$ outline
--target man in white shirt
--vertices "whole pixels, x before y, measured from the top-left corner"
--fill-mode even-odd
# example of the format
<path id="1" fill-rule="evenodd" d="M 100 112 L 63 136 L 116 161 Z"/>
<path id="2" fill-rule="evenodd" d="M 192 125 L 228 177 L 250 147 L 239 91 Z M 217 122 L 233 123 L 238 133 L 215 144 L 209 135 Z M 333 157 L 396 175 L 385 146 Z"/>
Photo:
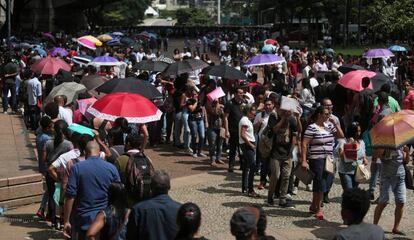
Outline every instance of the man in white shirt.
<path id="1" fill-rule="evenodd" d="M 142 61 L 144 56 L 146 55 L 144 49 L 142 48 L 141 47 L 138 53 L 136 53 L 136 58 L 137 62 L 138 62 Z"/>
<path id="2" fill-rule="evenodd" d="M 223 39 L 220 43 L 220 54 L 221 52 L 220 56 L 222 56 L 226 53 L 224 52 L 227 52 L 228 48 L 227 49 L 228 43 Z"/>
<path id="3" fill-rule="evenodd" d="M 67 108 L 64 107 L 66 103 L 66 96 L 62 95 L 61 95 L 54 97 L 54 102 L 58 104 L 59 108 L 59 113 L 58 118 L 63 120 L 69 125 L 71 125 L 73 122 L 73 113 L 71 109 Z"/>
<path id="4" fill-rule="evenodd" d="M 37 79 L 39 78 L 34 77 L 34 74 L 32 70 L 28 69 L 23 74 L 24 79 L 26 80 L 25 85 L 26 83 L 26 89 L 28 105 L 28 109 L 29 113 L 28 113 L 30 128 L 35 131 L 38 127 L 38 122 L 40 118 L 40 109 L 38 105 L 37 107 L 38 99 L 39 101 L 42 95 L 42 87 L 41 82 Z"/>

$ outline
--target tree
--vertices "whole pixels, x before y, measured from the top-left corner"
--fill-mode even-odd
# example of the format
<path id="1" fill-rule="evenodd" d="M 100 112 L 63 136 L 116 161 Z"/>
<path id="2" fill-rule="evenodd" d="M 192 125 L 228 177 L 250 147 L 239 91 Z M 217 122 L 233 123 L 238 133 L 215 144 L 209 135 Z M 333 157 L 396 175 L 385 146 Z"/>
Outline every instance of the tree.
<path id="1" fill-rule="evenodd" d="M 406 39 L 414 36 L 414 5 L 412 0 L 397 0 L 393 1 L 389 0 L 375 0 L 369 7 L 369 18 L 367 22 L 369 26 L 374 32 L 378 32 L 386 35 L 394 39 Z"/>
<path id="2" fill-rule="evenodd" d="M 193 8 L 184 8 L 182 9 L 178 9 L 176 12 L 177 25 L 194 26 L 198 26 L 200 25 L 207 26 L 212 24 L 211 17 L 207 12 L 201 9 Z"/>

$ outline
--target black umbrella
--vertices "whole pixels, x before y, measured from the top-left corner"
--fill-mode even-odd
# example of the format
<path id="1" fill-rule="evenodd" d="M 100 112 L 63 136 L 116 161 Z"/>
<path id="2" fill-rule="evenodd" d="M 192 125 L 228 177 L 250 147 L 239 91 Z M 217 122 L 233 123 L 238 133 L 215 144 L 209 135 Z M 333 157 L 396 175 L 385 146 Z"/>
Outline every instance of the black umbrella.
<path id="1" fill-rule="evenodd" d="M 133 69 L 140 70 L 144 70 L 160 72 L 164 71 L 168 66 L 169 64 L 164 62 L 158 61 L 146 60 L 144 60 L 137 63 L 133 66 Z"/>
<path id="2" fill-rule="evenodd" d="M 377 71 L 375 76 L 371 78 L 371 81 L 373 86 L 373 90 L 376 92 L 380 90 L 381 86 L 387 83 L 392 84 L 392 79 L 382 73 L 378 72 Z"/>
<path id="3" fill-rule="evenodd" d="M 162 74 L 165 76 L 178 76 L 184 73 L 188 73 L 194 71 L 202 69 L 209 66 L 208 64 L 203 61 L 195 59 L 184 59 L 186 60 L 176 62 L 171 64 L 164 70 Z"/>
<path id="4" fill-rule="evenodd" d="M 89 90 L 94 90 L 98 87 L 100 86 L 108 80 L 107 78 L 96 74 L 97 75 L 88 75 L 83 77 L 80 82 L 82 84 Z"/>
<path id="5" fill-rule="evenodd" d="M 205 71 L 204 70 L 204 74 L 212 76 L 220 77 L 228 79 L 247 79 L 246 75 L 241 71 L 233 67 L 231 67 L 225 64 L 223 64 L 219 65 L 210 67 Z"/>
<path id="6" fill-rule="evenodd" d="M 124 92 L 135 93 L 143 96 L 149 99 L 162 98 L 162 94 L 158 91 L 156 87 L 150 83 L 146 81 L 140 80 L 136 78 L 130 77 L 126 78 L 115 78 L 108 81 L 103 84 L 94 90 L 98 92 L 108 93 L 119 92 Z"/>
<path id="7" fill-rule="evenodd" d="M 345 74 L 352 71 L 359 70 L 364 70 L 364 68 L 362 66 L 353 64 L 345 64 L 341 66 L 338 69 L 338 71 L 344 74 Z"/>

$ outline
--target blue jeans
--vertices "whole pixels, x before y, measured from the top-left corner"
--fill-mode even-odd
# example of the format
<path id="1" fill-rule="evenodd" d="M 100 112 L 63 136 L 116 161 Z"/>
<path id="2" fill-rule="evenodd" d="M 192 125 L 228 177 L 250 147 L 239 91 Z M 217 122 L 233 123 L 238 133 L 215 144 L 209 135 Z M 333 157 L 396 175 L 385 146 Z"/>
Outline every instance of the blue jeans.
<path id="1" fill-rule="evenodd" d="M 175 113 L 174 120 L 174 143 L 176 146 L 180 145 L 181 129 L 183 126 L 184 128 L 184 146 L 185 148 L 189 148 L 190 140 L 190 130 L 188 122 L 188 114 L 187 110 L 182 110 L 184 111 L 177 112 Z"/>
<path id="2" fill-rule="evenodd" d="M 220 136 L 220 129 L 216 129 L 208 128 L 207 133 L 209 145 L 209 155 L 211 163 L 212 163 L 221 159 L 222 150 L 223 140 Z"/>
<path id="3" fill-rule="evenodd" d="M 188 121 L 189 125 L 191 134 L 191 148 L 193 149 L 193 153 L 196 154 L 200 154 L 202 150 L 204 143 L 205 136 L 205 132 L 204 121 L 202 120 L 190 120 Z M 199 139 L 198 140 L 198 145 L 197 142 L 197 134 Z"/>
<path id="4" fill-rule="evenodd" d="M 356 182 L 354 178 L 354 174 L 351 174 L 339 173 L 341 184 L 342 187 L 344 191 L 348 189 L 350 189 L 358 187 L 359 183 Z"/>
<path id="5" fill-rule="evenodd" d="M 3 105 L 3 111 L 5 112 L 8 110 L 9 104 L 8 92 L 10 91 L 11 95 L 11 101 L 10 105 L 13 111 L 17 111 L 16 86 L 15 84 L 5 83 L 3 86 L 3 97 L 2 101 Z"/>
<path id="6" fill-rule="evenodd" d="M 377 180 L 380 174 L 382 165 L 381 164 L 381 163 L 372 162 L 370 168 L 371 173 L 371 177 L 369 183 L 369 190 L 368 190 L 370 194 L 373 194 L 375 191 Z"/>
<path id="7" fill-rule="evenodd" d="M 254 191 L 254 189 L 253 185 L 256 168 L 255 155 L 255 149 L 251 149 L 248 145 L 244 144 L 241 144 L 241 148 L 243 152 L 243 159 L 244 157 L 242 168 L 242 191 L 248 190 L 248 192 L 250 192 Z"/>

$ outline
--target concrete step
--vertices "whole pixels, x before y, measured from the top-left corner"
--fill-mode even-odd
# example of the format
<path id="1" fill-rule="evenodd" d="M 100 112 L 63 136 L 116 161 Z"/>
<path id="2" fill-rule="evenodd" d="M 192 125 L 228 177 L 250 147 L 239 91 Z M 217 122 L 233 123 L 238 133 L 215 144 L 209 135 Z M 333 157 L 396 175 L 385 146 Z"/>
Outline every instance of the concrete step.
<path id="1" fill-rule="evenodd" d="M 6 178 L 0 179 L 0 207 L 11 208 L 34 203 L 39 202 L 41 199 L 43 192 L 44 185 L 43 180 L 43 176 L 40 174 L 32 174 L 23 176 Z"/>

